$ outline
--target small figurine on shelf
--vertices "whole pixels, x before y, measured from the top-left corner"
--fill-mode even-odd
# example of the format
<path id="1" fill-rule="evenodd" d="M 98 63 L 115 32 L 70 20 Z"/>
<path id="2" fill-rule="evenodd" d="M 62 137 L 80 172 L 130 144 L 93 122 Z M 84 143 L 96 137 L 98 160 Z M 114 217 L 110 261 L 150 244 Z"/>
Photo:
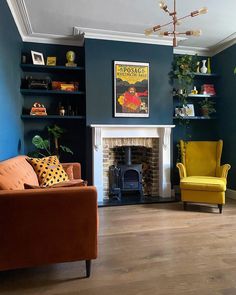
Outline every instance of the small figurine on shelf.
<path id="1" fill-rule="evenodd" d="M 75 52 L 73 51 L 68 51 L 66 54 L 67 63 L 65 65 L 68 67 L 77 67 L 77 65 L 78 64 L 74 63 L 75 57 Z"/>
<path id="2" fill-rule="evenodd" d="M 196 85 L 195 87 L 194 85 L 193 90 L 191 90 L 191 94 L 195 95 L 198 94 L 198 90 L 196 89 Z"/>
<path id="3" fill-rule="evenodd" d="M 60 116 L 64 116 L 65 114 L 65 110 L 64 106 L 60 106 L 59 109 L 59 114 Z"/>

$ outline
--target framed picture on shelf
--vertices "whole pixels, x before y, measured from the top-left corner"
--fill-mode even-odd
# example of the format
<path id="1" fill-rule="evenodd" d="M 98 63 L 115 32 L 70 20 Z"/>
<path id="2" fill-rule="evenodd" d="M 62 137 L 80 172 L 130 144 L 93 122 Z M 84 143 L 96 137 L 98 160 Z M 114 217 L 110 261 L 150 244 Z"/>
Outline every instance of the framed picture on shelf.
<path id="1" fill-rule="evenodd" d="M 149 117 L 149 63 L 129 62 L 118 61 L 114 61 L 114 117 Z"/>
<path id="2" fill-rule="evenodd" d="M 194 109 L 194 105 L 192 104 L 188 104 L 185 106 L 183 106 L 184 110 L 184 114 L 185 116 L 194 117 L 195 115 Z"/>
<path id="3" fill-rule="evenodd" d="M 175 115 L 176 117 L 183 116 L 181 117 L 185 116 L 184 108 L 182 107 L 176 107 L 175 110 Z"/>
<path id="4" fill-rule="evenodd" d="M 44 60 L 43 54 L 38 52 L 32 51 L 31 50 L 32 60 L 34 65 L 45 65 Z"/>
<path id="5" fill-rule="evenodd" d="M 48 56 L 47 59 L 47 66 L 56 66 L 56 57 L 52 56 Z"/>

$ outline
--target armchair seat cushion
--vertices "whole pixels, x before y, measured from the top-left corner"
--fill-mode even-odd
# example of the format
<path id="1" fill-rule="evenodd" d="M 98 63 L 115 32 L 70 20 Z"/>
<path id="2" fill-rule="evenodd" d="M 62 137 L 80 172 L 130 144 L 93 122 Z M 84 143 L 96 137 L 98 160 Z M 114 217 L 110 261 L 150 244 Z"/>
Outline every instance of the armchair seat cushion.
<path id="1" fill-rule="evenodd" d="M 226 182 L 224 178 L 215 177 L 205 176 L 188 176 L 190 177 L 185 177 L 181 179 L 180 184 L 180 188 L 186 190 L 203 191 L 207 191 L 222 192 L 226 191 Z"/>

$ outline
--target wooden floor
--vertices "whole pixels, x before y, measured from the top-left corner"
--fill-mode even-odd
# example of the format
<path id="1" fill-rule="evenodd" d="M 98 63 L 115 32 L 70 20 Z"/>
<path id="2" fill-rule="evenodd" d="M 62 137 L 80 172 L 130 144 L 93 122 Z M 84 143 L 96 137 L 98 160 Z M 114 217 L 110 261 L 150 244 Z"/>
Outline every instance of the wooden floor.
<path id="1" fill-rule="evenodd" d="M 32 294 L 55 295 L 133 295 L 149 294 L 154 295 L 171 294 L 182 295 L 236 295 L 236 201 L 228 201 L 221 216 L 216 209 L 206 207 L 190 206 L 188 211 L 182 211 L 182 203 L 140 205 L 100 208 L 99 258 L 92 264 L 92 276 L 88 279 L 84 278 L 84 262 L 69 263 L 31 269 L 0 272 L 0 294 L 16 294 L 25 295 Z"/>

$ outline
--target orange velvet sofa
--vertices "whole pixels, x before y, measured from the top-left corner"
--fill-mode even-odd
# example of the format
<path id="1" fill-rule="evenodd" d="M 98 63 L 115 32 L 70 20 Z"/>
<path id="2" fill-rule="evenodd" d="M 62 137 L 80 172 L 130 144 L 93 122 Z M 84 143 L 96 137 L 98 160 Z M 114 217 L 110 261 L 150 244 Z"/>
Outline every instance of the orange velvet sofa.
<path id="1" fill-rule="evenodd" d="M 96 188 L 92 186 L 76 187 L 68 187 L 37 189 L 24 189 L 24 182 L 33 185 L 38 185 L 38 179 L 32 167 L 26 160 L 26 156 L 19 156 L 0 162 L 0 270 L 6 270 L 19 268 L 32 267 L 49 264 L 75 261 L 82 260 L 86 260 L 86 277 L 90 276 L 91 260 L 97 258 L 97 193 Z M 81 171 L 79 163 L 61 164 L 66 167 L 73 164 L 73 170 L 74 178 L 81 178 Z"/>

